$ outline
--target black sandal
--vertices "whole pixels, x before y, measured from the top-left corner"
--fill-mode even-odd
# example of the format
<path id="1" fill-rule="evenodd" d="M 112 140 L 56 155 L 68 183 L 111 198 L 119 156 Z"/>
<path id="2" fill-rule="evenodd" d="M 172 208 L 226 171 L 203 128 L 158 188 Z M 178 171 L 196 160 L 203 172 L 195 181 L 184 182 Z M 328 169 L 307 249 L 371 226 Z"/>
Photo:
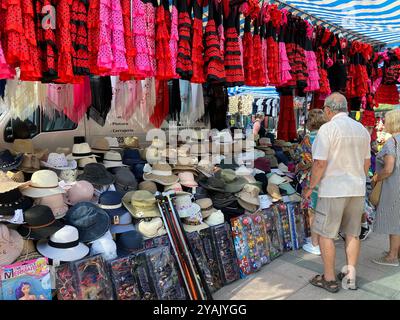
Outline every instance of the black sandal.
<path id="1" fill-rule="evenodd" d="M 347 283 L 347 289 L 352 290 L 358 290 L 358 287 L 356 282 L 355 280 L 353 284 L 350 278 L 349 280 L 348 278 Z M 341 282 L 347 276 L 348 275 L 342 272 L 339 272 L 337 275 L 338 280 Z"/>
<path id="2" fill-rule="evenodd" d="M 337 293 L 340 289 L 340 287 L 337 281 L 336 280 L 330 281 L 326 281 L 324 277 L 324 275 L 317 275 L 312 279 L 311 278 L 310 283 L 315 286 L 318 287 L 322 288 L 330 292 L 331 293 Z"/>

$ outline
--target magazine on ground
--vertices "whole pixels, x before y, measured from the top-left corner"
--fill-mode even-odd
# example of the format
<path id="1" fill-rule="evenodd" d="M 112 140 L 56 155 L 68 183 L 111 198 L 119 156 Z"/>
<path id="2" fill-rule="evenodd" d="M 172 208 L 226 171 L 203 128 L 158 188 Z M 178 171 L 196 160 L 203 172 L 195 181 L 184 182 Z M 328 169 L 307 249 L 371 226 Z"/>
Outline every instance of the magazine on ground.
<path id="1" fill-rule="evenodd" d="M 51 282 L 50 271 L 47 258 L 40 258 L 4 266 L 0 267 L 0 277 L 3 300 L 52 300 L 51 287 Z"/>

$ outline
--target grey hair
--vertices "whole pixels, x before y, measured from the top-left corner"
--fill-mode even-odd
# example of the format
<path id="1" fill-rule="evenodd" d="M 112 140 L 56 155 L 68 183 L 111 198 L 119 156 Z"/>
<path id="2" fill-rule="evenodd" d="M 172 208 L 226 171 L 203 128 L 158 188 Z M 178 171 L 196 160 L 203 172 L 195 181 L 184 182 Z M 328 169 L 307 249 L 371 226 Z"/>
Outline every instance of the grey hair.
<path id="1" fill-rule="evenodd" d="M 348 105 L 347 100 L 345 96 L 337 92 L 330 94 L 327 98 L 326 98 L 324 106 L 330 108 L 333 113 L 345 112 L 348 113 Z"/>

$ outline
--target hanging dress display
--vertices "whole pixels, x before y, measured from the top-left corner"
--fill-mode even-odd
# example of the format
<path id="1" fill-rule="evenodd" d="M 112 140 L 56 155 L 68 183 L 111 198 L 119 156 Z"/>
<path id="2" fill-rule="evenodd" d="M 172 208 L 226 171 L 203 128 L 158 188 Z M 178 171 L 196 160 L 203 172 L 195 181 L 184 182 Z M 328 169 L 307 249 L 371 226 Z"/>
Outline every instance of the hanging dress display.
<path id="1" fill-rule="evenodd" d="M 204 66 L 204 59 L 203 55 L 204 51 L 203 38 L 203 23 L 202 19 L 203 13 L 203 0 L 193 0 L 193 11 L 194 17 L 193 22 L 192 45 L 192 51 L 193 73 L 191 80 L 192 83 L 205 83 Z"/>
<path id="2" fill-rule="evenodd" d="M 187 1 L 178 1 L 179 18 L 178 19 L 178 35 L 179 33 L 178 49 L 177 64 L 176 71 L 183 80 L 190 80 L 193 74 L 193 67 L 191 57 L 191 42 L 192 22 L 190 18 L 188 5 Z"/>

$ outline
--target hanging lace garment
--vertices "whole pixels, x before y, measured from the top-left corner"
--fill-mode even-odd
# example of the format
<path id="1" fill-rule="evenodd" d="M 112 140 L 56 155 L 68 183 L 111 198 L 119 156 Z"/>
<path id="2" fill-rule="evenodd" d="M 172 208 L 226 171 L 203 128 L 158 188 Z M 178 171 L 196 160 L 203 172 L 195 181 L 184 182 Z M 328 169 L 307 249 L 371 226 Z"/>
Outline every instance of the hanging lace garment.
<path id="1" fill-rule="evenodd" d="M 75 123 L 79 123 L 79 122 L 84 116 L 91 104 L 92 100 L 91 92 L 90 81 L 89 77 L 84 77 L 83 83 L 75 84 L 73 86 L 73 105 L 66 105 L 63 110 L 64 114 L 72 121 Z"/>
<path id="2" fill-rule="evenodd" d="M 66 109 L 72 109 L 74 104 L 74 86 L 71 84 L 48 84 L 47 91 L 45 106 L 45 110 L 42 109 L 49 118 L 52 119 L 54 118 L 54 109 L 61 113 Z"/>
<path id="3" fill-rule="evenodd" d="M 181 105 L 180 120 L 182 125 L 187 126 L 190 124 L 190 115 L 192 100 L 192 95 L 190 83 L 189 81 L 179 79 L 179 84 L 181 101 Z"/>
<path id="4" fill-rule="evenodd" d="M 201 84 L 193 84 L 192 82 L 191 86 L 192 106 L 193 106 L 189 113 L 189 120 L 190 124 L 193 124 L 199 120 L 203 117 L 205 113 L 204 100 L 203 92 L 203 88 Z"/>
<path id="5" fill-rule="evenodd" d="M 156 97 L 155 78 L 146 78 L 145 80 L 141 81 L 143 90 L 141 99 L 140 100 L 139 106 L 134 113 L 134 120 L 139 124 L 142 129 L 148 129 L 150 122 L 150 116 L 153 114 L 156 103 Z"/>
<path id="6" fill-rule="evenodd" d="M 39 91 L 43 89 L 43 88 L 39 82 L 33 81 L 19 81 L 20 70 L 17 68 L 17 73 L 14 79 L 7 80 L 5 91 L 3 99 L 0 99 L 0 110 L 9 110 L 10 114 L 12 118 L 19 118 L 23 120 L 27 119 L 40 105 L 43 94 Z"/>
<path id="7" fill-rule="evenodd" d="M 130 120 L 132 117 L 135 111 L 139 106 L 142 95 L 142 86 L 141 81 L 132 80 L 128 81 L 123 81 L 117 80 L 115 90 L 115 111 L 117 117 L 121 117 L 125 120 Z"/>

